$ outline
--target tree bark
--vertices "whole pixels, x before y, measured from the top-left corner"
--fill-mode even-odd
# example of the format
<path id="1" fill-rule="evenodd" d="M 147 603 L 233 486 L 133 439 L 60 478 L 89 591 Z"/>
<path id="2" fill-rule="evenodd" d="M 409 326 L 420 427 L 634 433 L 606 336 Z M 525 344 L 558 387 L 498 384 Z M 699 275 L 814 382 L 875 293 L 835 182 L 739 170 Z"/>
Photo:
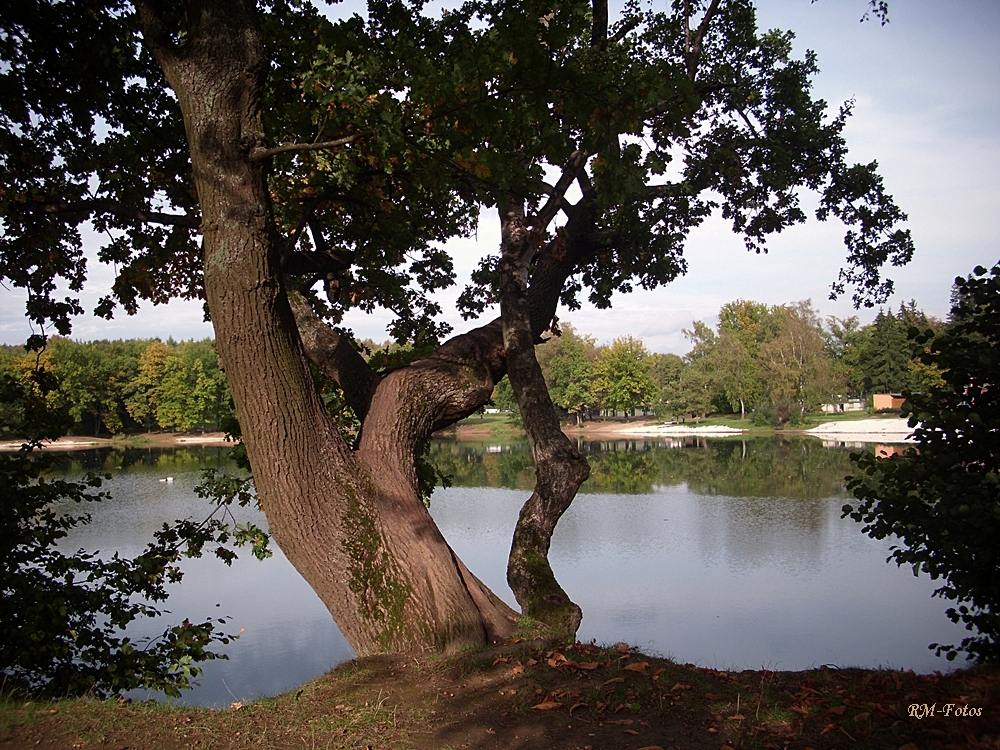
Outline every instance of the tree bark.
<path id="1" fill-rule="evenodd" d="M 522 508 L 514 533 L 508 564 L 507 579 L 524 614 L 549 626 L 557 637 L 572 642 L 582 619 L 582 611 L 569 597 L 556 580 L 548 559 L 551 538 L 557 523 L 574 498 L 579 487 L 589 475 L 589 465 L 560 429 L 559 421 L 535 356 L 527 278 L 529 265 L 541 239 L 526 226 L 523 200 L 515 199 L 501 204 L 501 259 L 499 263 L 502 329 L 508 376 L 524 422 L 536 466 L 536 483 L 534 491 Z"/>
<path id="2" fill-rule="evenodd" d="M 516 615 L 473 576 L 449 548 L 418 497 L 412 452 L 439 422 L 475 408 L 493 386 L 490 367 L 458 367 L 444 354 L 375 383 L 358 451 L 353 453 L 338 432 L 316 391 L 281 276 L 279 246 L 269 200 L 264 162 L 251 158 L 264 144 L 259 100 L 267 68 L 252 2 L 187 3 L 184 45 L 176 45 L 157 2 L 137 3 L 145 38 L 178 98 L 185 125 L 202 214 L 205 291 L 216 334 L 216 345 L 230 384 L 258 494 L 275 541 L 328 607 L 357 654 L 425 648 L 447 651 L 479 646 L 514 633 Z M 477 342 L 460 341 L 448 351 L 476 348 Z"/>

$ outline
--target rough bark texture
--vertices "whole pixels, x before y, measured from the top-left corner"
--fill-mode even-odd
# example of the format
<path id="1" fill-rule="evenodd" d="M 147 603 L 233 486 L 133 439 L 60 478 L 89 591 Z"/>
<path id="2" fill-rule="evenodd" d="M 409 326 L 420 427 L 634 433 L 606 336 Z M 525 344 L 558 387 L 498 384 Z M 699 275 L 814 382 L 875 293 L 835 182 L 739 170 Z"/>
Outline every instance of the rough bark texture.
<path id="1" fill-rule="evenodd" d="M 220 357 L 227 372 L 259 496 L 274 537 L 284 553 L 324 602 L 358 655 L 390 650 L 433 649 L 449 651 L 478 646 L 513 633 L 515 614 L 482 585 L 455 556 L 432 521 L 417 492 L 413 451 L 438 423 L 469 413 L 488 398 L 494 382 L 488 362 L 489 343 L 474 336 L 452 342 L 433 358 L 377 381 L 342 357 L 349 402 L 369 403 L 359 449 L 353 453 L 338 433 L 315 388 L 281 277 L 279 247 L 269 201 L 264 163 L 250 156 L 264 145 L 258 102 L 266 67 L 253 3 L 212 2 L 187 4 L 184 46 L 174 45 L 156 2 L 138 4 L 144 35 L 177 95 L 182 110 L 203 217 L 204 282 Z M 348 372 L 362 376 L 354 386 Z M 473 364 L 461 359 L 471 351 Z"/>
<path id="2" fill-rule="evenodd" d="M 558 637 L 573 641 L 582 618 L 582 611 L 569 597 L 556 580 L 548 559 L 551 537 L 559 519 L 572 502 L 579 487 L 589 475 L 589 464 L 562 432 L 535 354 L 527 280 L 528 268 L 540 240 L 526 225 L 523 202 L 518 200 L 502 204 L 500 208 L 502 235 L 500 269 L 501 319 L 508 375 L 526 428 L 536 467 L 536 487 L 522 508 L 514 534 L 508 564 L 507 579 L 524 614 L 547 624 Z"/>

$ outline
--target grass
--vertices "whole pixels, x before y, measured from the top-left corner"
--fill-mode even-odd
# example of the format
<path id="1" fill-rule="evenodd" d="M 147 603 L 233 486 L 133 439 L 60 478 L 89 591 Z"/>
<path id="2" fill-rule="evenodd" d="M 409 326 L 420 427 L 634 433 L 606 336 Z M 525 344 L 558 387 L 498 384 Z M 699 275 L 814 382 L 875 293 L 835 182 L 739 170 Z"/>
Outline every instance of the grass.
<path id="1" fill-rule="evenodd" d="M 24 701 L 8 694 L 0 702 L 0 748 L 85 749 L 106 747 L 239 750 L 254 748 L 353 748 L 429 750 L 443 748 L 580 748 L 588 744 L 608 750 L 634 750 L 638 747 L 730 748 L 752 750 L 811 747 L 815 750 L 1000 746 L 1000 668 L 928 676 L 899 671 L 824 668 L 802 672 L 747 671 L 737 672 L 695 667 L 641 654 L 622 643 L 607 648 L 591 644 L 558 645 L 524 641 L 450 657 L 412 655 L 371 657 L 344 664 L 327 675 L 280 696 L 220 710 L 85 699 L 52 702 Z M 981 717 L 915 719 L 907 709 L 913 703 L 968 705 L 983 708 Z"/>

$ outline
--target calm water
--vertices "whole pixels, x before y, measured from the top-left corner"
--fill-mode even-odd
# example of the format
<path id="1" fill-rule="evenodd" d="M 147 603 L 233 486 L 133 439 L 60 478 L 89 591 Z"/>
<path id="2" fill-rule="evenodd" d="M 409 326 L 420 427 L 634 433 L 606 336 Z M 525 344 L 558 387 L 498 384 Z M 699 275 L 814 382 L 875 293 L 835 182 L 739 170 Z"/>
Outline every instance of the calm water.
<path id="1" fill-rule="evenodd" d="M 944 617 L 945 603 L 930 597 L 934 583 L 886 562 L 889 544 L 868 539 L 854 522 L 840 518 L 850 449 L 807 439 L 689 440 L 581 444 L 593 468 L 592 476 L 558 526 L 549 555 L 558 579 L 584 612 L 580 640 L 624 641 L 683 662 L 722 668 L 803 669 L 819 665 L 900 667 L 926 672 L 951 666 L 925 647 L 932 641 L 956 642 L 964 632 Z M 239 640 L 224 648 L 231 660 L 207 663 L 200 687 L 184 696 L 184 703 L 221 704 L 289 690 L 354 655 L 317 597 L 277 550 L 263 564 L 244 552 L 231 568 L 214 559 L 187 561 L 184 581 L 172 588 L 168 614 L 155 624 L 144 623 L 144 634 L 155 634 L 185 618 L 229 617 L 226 632 L 244 631 Z M 498 445 L 441 441 L 432 446 L 432 459 L 454 482 L 433 495 L 431 512 L 457 553 L 481 579 L 510 604 L 516 604 L 505 582 L 506 556 L 518 511 L 533 483 L 530 456 L 525 442 Z M 108 486 L 116 499 L 93 507 L 94 523 L 75 532 L 68 545 L 135 556 L 163 521 L 205 515 L 206 502 L 192 493 L 203 468 L 227 466 L 224 448 L 73 454 L 67 461 L 66 474 L 104 467 L 116 472 Z M 263 516 L 246 510 L 243 516 L 264 526 Z"/>

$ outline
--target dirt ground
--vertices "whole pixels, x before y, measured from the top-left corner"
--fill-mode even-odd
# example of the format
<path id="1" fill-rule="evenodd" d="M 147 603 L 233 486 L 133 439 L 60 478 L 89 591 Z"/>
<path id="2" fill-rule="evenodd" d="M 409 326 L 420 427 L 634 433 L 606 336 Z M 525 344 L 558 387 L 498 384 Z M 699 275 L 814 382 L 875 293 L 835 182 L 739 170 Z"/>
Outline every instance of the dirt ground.
<path id="1" fill-rule="evenodd" d="M 257 748 L 479 749 L 676 750 L 887 748 L 893 750 L 1000 748 L 999 669 L 927 675 L 904 672 L 822 668 L 806 672 L 721 672 L 644 656 L 623 644 L 605 649 L 586 644 L 559 647 L 533 640 L 448 659 L 421 656 L 373 657 L 350 662 L 293 692 L 247 705 L 235 704 L 223 711 L 92 700 L 26 703 L 9 698 L 0 708 L 0 749 L 113 748 L 117 750 L 203 748 L 230 750 Z"/>

